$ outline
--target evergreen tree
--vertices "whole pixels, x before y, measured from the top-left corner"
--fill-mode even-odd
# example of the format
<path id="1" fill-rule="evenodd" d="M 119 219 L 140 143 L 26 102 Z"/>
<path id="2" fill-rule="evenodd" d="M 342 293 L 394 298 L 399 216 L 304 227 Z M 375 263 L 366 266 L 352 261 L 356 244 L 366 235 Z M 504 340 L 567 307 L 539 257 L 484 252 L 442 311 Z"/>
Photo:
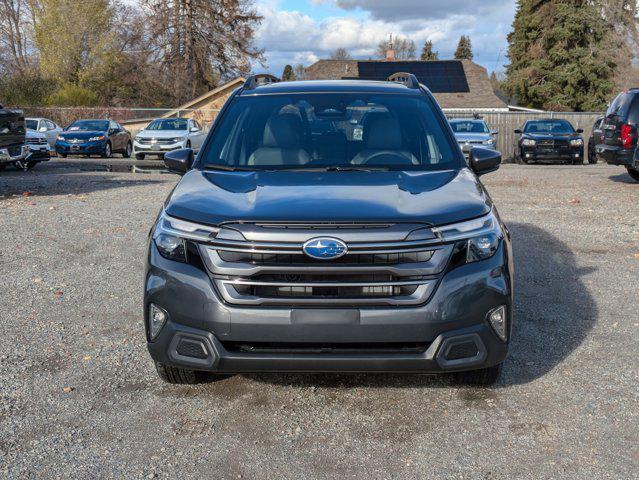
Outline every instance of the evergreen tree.
<path id="1" fill-rule="evenodd" d="M 610 49 L 606 23 L 596 5 L 588 0 L 575 0 L 568 2 L 564 0 L 519 0 L 512 31 L 508 37 L 509 45 L 508 56 L 510 63 L 507 67 L 504 88 L 522 106 L 551 110 L 594 111 L 604 107 L 613 87 L 612 77 L 615 65 L 606 51 Z"/>
<path id="2" fill-rule="evenodd" d="M 465 59 L 472 60 L 474 55 L 473 56 L 471 41 L 469 36 L 462 35 L 458 43 L 454 56 L 455 59 Z"/>
<path id="3" fill-rule="evenodd" d="M 424 44 L 420 57 L 421 61 L 429 61 L 438 60 L 438 52 L 433 50 L 433 45 L 432 41 L 428 40 Z"/>
<path id="4" fill-rule="evenodd" d="M 291 65 L 287 64 L 284 68 L 282 75 L 282 81 L 292 81 L 296 79 L 294 73 L 293 68 Z"/>

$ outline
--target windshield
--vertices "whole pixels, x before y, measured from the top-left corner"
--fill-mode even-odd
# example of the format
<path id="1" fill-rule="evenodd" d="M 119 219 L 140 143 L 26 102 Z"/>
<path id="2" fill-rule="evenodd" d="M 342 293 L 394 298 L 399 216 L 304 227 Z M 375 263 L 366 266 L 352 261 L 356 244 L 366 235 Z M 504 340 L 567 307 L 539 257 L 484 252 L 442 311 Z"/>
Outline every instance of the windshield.
<path id="1" fill-rule="evenodd" d="M 462 168 L 463 164 L 445 133 L 444 124 L 431 100 L 424 96 L 357 93 L 296 93 L 240 97 L 235 98 L 217 126 L 214 136 L 201 157 L 199 166 L 205 168 L 244 169 L 255 170 L 260 169 L 367 168 L 401 170 L 438 170 Z"/>
<path id="2" fill-rule="evenodd" d="M 187 130 L 188 121 L 184 119 L 164 119 L 160 120 L 154 120 L 147 126 L 145 130 L 163 130 L 167 131 L 174 130 Z"/>
<path id="3" fill-rule="evenodd" d="M 526 133 L 557 133 L 561 134 L 574 133 L 574 129 L 570 123 L 564 120 L 553 120 L 551 121 L 533 121 L 527 122 L 524 131 Z"/>
<path id="4" fill-rule="evenodd" d="M 454 120 L 450 121 L 450 125 L 455 133 L 489 133 L 489 130 L 487 126 L 484 121 L 472 121 Z"/>
<path id="5" fill-rule="evenodd" d="M 38 122 L 37 120 L 27 119 L 26 122 L 26 128 L 32 130 L 37 130 L 38 126 Z"/>
<path id="6" fill-rule="evenodd" d="M 67 131 L 108 131 L 109 127 L 109 121 L 91 120 L 81 120 L 73 123 L 68 127 Z"/>

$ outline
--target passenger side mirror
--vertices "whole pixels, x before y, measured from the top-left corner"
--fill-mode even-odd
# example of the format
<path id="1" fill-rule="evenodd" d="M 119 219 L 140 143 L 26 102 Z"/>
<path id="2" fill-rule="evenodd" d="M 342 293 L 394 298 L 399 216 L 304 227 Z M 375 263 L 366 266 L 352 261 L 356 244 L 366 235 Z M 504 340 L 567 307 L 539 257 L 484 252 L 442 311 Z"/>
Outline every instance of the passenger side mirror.
<path id="1" fill-rule="evenodd" d="M 522 133 L 521 129 L 515 129 L 514 132 L 516 134 L 522 134 Z"/>
<path id="2" fill-rule="evenodd" d="M 194 126 L 190 128 L 190 132 L 194 133 L 195 132 L 199 132 L 200 130 L 200 129 Z"/>
<path id="3" fill-rule="evenodd" d="M 164 155 L 164 161 L 165 165 L 170 172 L 183 175 L 191 169 L 194 161 L 194 154 L 192 149 L 180 149 L 169 152 Z"/>
<path id="4" fill-rule="evenodd" d="M 582 134 L 584 131 L 585 130 L 581 128 L 577 128 L 579 129 L 576 129 L 576 133 Z"/>
<path id="5" fill-rule="evenodd" d="M 490 133 L 492 135 L 496 135 L 500 132 L 499 131 L 498 129 L 493 129 L 495 130 L 491 130 Z"/>
<path id="6" fill-rule="evenodd" d="M 469 157 L 470 167 L 478 176 L 495 171 L 498 169 L 501 163 L 501 153 L 497 151 L 479 147 L 472 147 Z"/>

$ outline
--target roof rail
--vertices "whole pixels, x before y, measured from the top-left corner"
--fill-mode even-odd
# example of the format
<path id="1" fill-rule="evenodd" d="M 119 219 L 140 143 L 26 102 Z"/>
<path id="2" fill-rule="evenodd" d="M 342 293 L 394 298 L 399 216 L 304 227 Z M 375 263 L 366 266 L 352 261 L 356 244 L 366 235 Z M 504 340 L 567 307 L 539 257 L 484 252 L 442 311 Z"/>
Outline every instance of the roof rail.
<path id="1" fill-rule="evenodd" d="M 387 81 L 399 83 L 403 84 L 409 88 L 414 89 L 419 89 L 419 82 L 414 74 L 405 72 L 398 72 L 388 77 Z"/>
<path id="2" fill-rule="evenodd" d="M 280 79 L 270 74 L 256 74 L 248 77 L 244 84 L 243 89 L 246 90 L 251 90 L 261 85 L 265 85 L 280 82 Z"/>

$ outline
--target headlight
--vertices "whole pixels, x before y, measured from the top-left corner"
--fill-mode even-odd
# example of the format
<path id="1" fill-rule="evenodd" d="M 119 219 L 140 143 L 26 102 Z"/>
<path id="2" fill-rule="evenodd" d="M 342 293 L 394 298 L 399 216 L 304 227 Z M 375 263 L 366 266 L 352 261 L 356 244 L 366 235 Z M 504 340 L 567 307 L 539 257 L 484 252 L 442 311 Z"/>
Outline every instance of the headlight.
<path id="1" fill-rule="evenodd" d="M 65 137 L 59 135 L 58 137 L 57 135 L 57 140 L 61 141 L 65 141 L 66 140 Z"/>
<path id="2" fill-rule="evenodd" d="M 580 137 L 579 139 L 574 139 L 570 140 L 570 146 L 577 147 L 581 146 L 583 145 L 583 141 Z"/>
<path id="3" fill-rule="evenodd" d="M 433 228 L 433 232 L 437 235 L 445 242 L 457 241 L 461 244 L 466 247 L 466 262 L 469 263 L 486 259 L 494 255 L 503 236 L 502 230 L 499 222 L 493 211 L 487 215 L 481 218 L 440 227 Z"/>
<path id="4" fill-rule="evenodd" d="M 534 146 L 536 145 L 536 141 L 532 139 L 523 139 L 522 141 L 522 145 L 525 146 Z"/>
<path id="5" fill-rule="evenodd" d="M 173 143 L 177 143 L 182 142 L 187 140 L 189 138 L 186 136 L 182 136 L 184 137 L 179 137 L 171 139 Z"/>
<path id="6" fill-rule="evenodd" d="M 187 255 L 186 240 L 209 241 L 219 232 L 219 228 L 209 226 L 186 221 L 175 218 L 168 215 L 163 211 L 158 220 L 154 230 L 153 239 L 161 255 L 166 258 L 174 261 L 187 262 Z"/>
<path id="7" fill-rule="evenodd" d="M 488 139 L 484 141 L 483 140 L 483 145 L 493 145 L 494 143 L 494 139 L 490 138 L 492 139 Z"/>
<path id="8" fill-rule="evenodd" d="M 101 136 L 97 136 L 89 138 L 89 141 L 99 141 L 104 140 L 105 136 L 103 135 Z"/>

